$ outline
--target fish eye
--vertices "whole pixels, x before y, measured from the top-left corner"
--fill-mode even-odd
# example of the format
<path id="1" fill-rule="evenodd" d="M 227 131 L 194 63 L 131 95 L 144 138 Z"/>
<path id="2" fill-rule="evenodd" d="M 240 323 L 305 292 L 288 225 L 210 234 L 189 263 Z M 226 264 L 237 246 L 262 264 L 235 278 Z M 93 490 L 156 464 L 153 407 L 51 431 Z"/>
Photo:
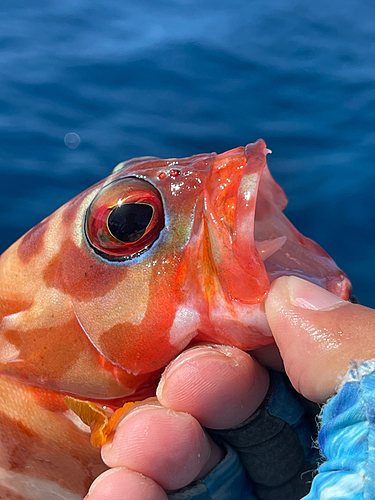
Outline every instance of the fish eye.
<path id="1" fill-rule="evenodd" d="M 112 209 L 108 217 L 107 222 L 108 230 L 113 237 L 120 241 L 127 243 L 135 242 L 142 237 L 152 219 L 153 209 L 151 205 L 140 203 L 125 203 Z"/>
<path id="2" fill-rule="evenodd" d="M 87 240 L 92 248 L 101 256 L 110 260 L 124 260 L 129 259 L 149 248 L 156 240 L 164 226 L 164 211 L 161 196 L 157 189 L 145 180 L 132 177 L 126 177 L 114 181 L 103 188 L 94 198 L 87 210 L 85 221 L 85 232 Z"/>

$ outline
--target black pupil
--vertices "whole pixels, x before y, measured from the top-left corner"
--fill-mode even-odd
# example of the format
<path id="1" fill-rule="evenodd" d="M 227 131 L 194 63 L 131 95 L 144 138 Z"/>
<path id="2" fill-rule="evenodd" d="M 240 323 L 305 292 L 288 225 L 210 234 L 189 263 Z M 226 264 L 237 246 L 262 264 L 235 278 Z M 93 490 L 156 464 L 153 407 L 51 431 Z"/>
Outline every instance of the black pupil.
<path id="1" fill-rule="evenodd" d="M 108 229 L 114 237 L 123 242 L 128 243 L 134 242 L 141 238 L 150 222 L 154 211 L 150 205 L 144 204 L 127 203 L 113 209 L 108 218 Z"/>

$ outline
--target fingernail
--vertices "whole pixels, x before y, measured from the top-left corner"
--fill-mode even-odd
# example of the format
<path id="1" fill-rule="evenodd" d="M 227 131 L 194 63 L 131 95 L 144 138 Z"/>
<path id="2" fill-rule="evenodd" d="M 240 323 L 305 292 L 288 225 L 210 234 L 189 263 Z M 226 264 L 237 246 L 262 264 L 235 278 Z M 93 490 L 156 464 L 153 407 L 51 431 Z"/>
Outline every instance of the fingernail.
<path id="1" fill-rule="evenodd" d="M 102 480 L 103 479 L 101 475 L 99 475 L 91 485 L 87 494 L 84 498 L 83 500 L 98 500 L 98 496 L 96 492 L 97 486 Z"/>
<path id="2" fill-rule="evenodd" d="M 316 310 L 329 309 L 347 302 L 317 285 L 296 277 L 288 277 L 287 282 L 287 288 L 291 304 L 305 309 Z"/>
<path id="3" fill-rule="evenodd" d="M 157 388 L 156 393 L 159 401 L 162 401 L 163 397 L 163 391 L 176 370 L 180 370 L 181 366 L 186 363 L 192 364 L 198 358 L 204 356 L 214 356 L 226 361 L 229 358 L 234 358 L 235 354 L 235 348 L 214 344 L 208 345 L 197 345 L 181 353 L 165 370 L 162 375 Z"/>

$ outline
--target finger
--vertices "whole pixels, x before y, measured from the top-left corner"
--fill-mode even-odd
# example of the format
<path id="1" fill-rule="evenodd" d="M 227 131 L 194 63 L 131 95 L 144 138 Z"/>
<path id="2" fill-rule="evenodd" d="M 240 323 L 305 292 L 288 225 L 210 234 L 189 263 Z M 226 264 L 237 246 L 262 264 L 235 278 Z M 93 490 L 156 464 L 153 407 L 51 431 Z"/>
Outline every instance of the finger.
<path id="1" fill-rule="evenodd" d="M 161 404 L 174 410 L 191 413 L 203 426 L 214 429 L 220 429 L 232 427 L 246 420 L 258 407 L 263 400 L 268 388 L 269 380 L 267 370 L 245 352 L 233 347 L 213 345 L 205 345 L 192 348 L 184 352 L 171 363 L 163 374 L 157 390 L 157 396 Z"/>
<path id="2" fill-rule="evenodd" d="M 340 376 L 344 375 L 348 368 L 350 359 L 366 360 L 375 356 L 375 311 L 363 306 L 346 302 L 318 286 L 295 277 L 281 277 L 273 283 L 265 305 L 267 318 L 283 359 L 286 371 L 294 387 L 308 399 L 318 402 L 323 402 L 334 393 Z"/>
<path id="3" fill-rule="evenodd" d="M 165 489 L 170 490 L 181 488 L 187 485 L 207 470 L 207 472 L 219 462 L 222 457 L 222 453 L 218 446 L 211 441 L 195 418 L 188 414 L 174 411 L 157 406 L 144 405 L 133 410 L 122 419 L 116 429 L 112 442 L 102 447 L 102 458 L 109 467 L 125 467 L 150 478 Z"/>
<path id="4" fill-rule="evenodd" d="M 257 360 L 260 364 L 274 371 L 285 372 L 283 362 L 279 350 L 276 344 L 270 344 L 253 350 L 251 352 L 251 356 Z"/>
<path id="5" fill-rule="evenodd" d="M 115 468 L 105 472 L 98 477 L 91 486 L 88 494 L 84 500 L 143 500 L 147 499 L 158 500 L 167 500 L 168 498 L 162 487 L 158 485 L 155 481 L 136 472 L 125 468 Z"/>

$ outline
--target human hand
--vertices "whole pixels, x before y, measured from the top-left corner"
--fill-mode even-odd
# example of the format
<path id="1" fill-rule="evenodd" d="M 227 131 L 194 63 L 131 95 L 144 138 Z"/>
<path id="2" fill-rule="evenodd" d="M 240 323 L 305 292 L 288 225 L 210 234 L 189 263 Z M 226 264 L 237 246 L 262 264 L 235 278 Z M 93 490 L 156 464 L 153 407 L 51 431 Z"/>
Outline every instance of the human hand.
<path id="1" fill-rule="evenodd" d="M 219 429 L 232 427 L 240 423 L 255 411 L 264 398 L 268 388 L 268 371 L 246 353 L 234 348 L 223 346 L 204 346 L 192 347 L 176 358 L 165 371 L 157 389 L 157 398 L 149 399 L 129 412 L 119 423 L 113 437 L 113 441 L 102 448 L 102 458 L 111 469 L 100 476 L 90 489 L 89 499 L 114 500 L 126 499 L 139 500 L 149 498 L 153 500 L 167 500 L 166 490 L 178 489 L 207 474 L 223 457 L 223 452 L 203 430 L 202 426 Z"/>
<path id="2" fill-rule="evenodd" d="M 237 349 L 224 346 L 201 346 L 186 351 L 172 362 L 163 376 L 158 388 L 157 399 L 149 401 L 130 412 L 119 424 L 112 443 L 103 447 L 103 459 L 112 469 L 101 475 L 90 490 L 90 500 L 116 500 L 137 499 L 167 500 L 166 490 L 178 489 L 207 474 L 222 458 L 222 452 L 203 430 L 201 426 L 216 429 L 229 428 L 242 422 L 256 410 L 266 394 L 268 386 L 268 375 L 265 366 L 276 369 L 280 359 L 274 347 L 261 349 L 250 356 Z M 309 400 L 321 402 L 334 393 L 338 377 L 346 372 L 350 358 L 368 359 L 374 357 L 375 345 L 373 341 L 375 311 L 345 302 L 320 288 L 293 277 L 284 277 L 274 283 L 266 302 L 266 313 L 288 375 L 295 388 Z"/>

